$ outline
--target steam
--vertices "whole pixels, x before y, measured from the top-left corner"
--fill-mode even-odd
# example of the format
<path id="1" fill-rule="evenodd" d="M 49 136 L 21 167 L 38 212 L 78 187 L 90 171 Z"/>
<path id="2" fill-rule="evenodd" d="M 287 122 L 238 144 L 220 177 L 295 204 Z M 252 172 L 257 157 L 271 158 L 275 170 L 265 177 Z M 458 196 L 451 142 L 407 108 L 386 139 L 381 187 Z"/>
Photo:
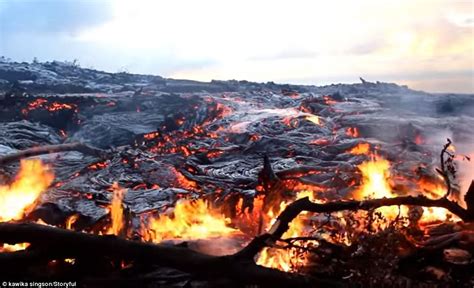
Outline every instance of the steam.
<path id="1" fill-rule="evenodd" d="M 463 201 L 464 194 L 467 192 L 472 180 L 474 180 L 474 139 L 468 138 L 466 140 L 465 135 L 460 135 L 449 129 L 443 129 L 431 134 L 425 141 L 432 147 L 433 152 L 440 150 L 446 142 L 446 138 L 452 139 L 456 151 L 455 154 L 456 155 L 455 159 L 457 167 L 457 181 L 460 188 L 461 195 L 460 200 Z"/>

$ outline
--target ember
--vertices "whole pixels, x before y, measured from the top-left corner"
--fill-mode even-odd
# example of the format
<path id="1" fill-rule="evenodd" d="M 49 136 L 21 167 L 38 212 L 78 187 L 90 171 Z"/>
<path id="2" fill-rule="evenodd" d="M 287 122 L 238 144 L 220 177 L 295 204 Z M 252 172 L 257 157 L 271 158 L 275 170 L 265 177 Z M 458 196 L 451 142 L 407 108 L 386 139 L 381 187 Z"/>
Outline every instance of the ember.
<path id="1" fill-rule="evenodd" d="M 22 110 L 22 112 L 24 116 L 28 116 L 29 112 L 33 110 L 40 109 L 40 108 L 45 109 L 50 112 L 53 112 L 61 110 L 76 110 L 77 108 L 76 104 L 71 104 L 55 102 L 49 103 L 48 99 L 39 98 L 29 103 L 28 103 L 27 107 Z"/>

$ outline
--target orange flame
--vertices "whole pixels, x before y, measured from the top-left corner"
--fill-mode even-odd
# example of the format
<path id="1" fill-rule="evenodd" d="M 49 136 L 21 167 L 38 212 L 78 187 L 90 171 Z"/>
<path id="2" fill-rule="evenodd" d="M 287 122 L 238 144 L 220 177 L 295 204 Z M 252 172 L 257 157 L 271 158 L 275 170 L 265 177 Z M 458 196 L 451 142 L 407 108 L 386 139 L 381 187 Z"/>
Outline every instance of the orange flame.
<path id="1" fill-rule="evenodd" d="M 112 201 L 110 206 L 111 212 L 111 216 L 112 226 L 109 228 L 108 233 L 109 234 L 119 235 L 122 230 L 124 226 L 123 219 L 123 211 L 122 202 L 126 192 L 126 189 L 120 187 L 116 181 L 112 186 L 113 192 L 113 196 Z"/>
<path id="2" fill-rule="evenodd" d="M 142 229 L 142 233 L 143 237 L 146 241 L 159 242 L 166 239 L 181 239 L 185 240 L 200 239 L 230 235 L 239 231 L 227 226 L 231 221 L 218 211 L 213 210 L 204 200 L 200 199 L 195 201 L 186 200 L 178 201 L 174 209 L 172 216 L 162 215 L 158 218 L 151 218 L 147 228 Z"/>
<path id="3" fill-rule="evenodd" d="M 420 223 L 430 223 L 440 221 L 445 221 L 449 219 L 456 220 L 461 220 L 457 217 L 444 208 L 438 207 L 422 207 L 423 211 L 422 219 L 420 219 Z M 425 179 L 421 179 L 417 184 L 422 194 L 426 195 L 430 198 L 435 199 L 442 197 L 446 194 L 446 187 L 438 183 L 432 183 Z"/>
<path id="4" fill-rule="evenodd" d="M 270 268 L 275 268 L 287 272 L 295 270 L 295 268 L 303 266 L 307 263 L 307 259 L 304 257 L 298 257 L 298 250 L 294 248 L 288 249 L 277 249 L 269 247 L 265 247 L 260 253 L 256 262 L 258 264 Z M 305 226 L 305 213 L 300 213 L 290 224 L 288 230 L 283 234 L 282 239 L 292 238 L 302 236 Z M 288 204 L 287 202 L 280 202 L 280 211 L 275 214 L 272 211 L 268 212 L 268 216 L 273 219 L 271 223 L 272 227 L 268 229 L 272 230 L 273 225 L 278 225 L 277 220 L 273 218 L 276 217 L 285 209 Z M 314 202 L 313 191 L 302 191 L 297 194 L 296 199 L 307 197 Z"/>
<path id="5" fill-rule="evenodd" d="M 0 222 L 22 219 L 24 213 L 31 209 L 37 199 L 43 191 L 45 191 L 54 180 L 54 176 L 49 167 L 45 165 L 38 159 L 33 159 L 29 160 L 22 160 L 20 164 L 20 169 L 15 178 L 14 182 L 9 185 L 0 185 Z"/>
<path id="6" fill-rule="evenodd" d="M 359 143 L 358 145 L 349 150 L 349 153 L 356 155 L 368 154 L 370 151 L 370 144 L 368 143 Z"/>
<path id="7" fill-rule="evenodd" d="M 30 244 L 28 243 L 18 243 L 16 244 L 12 244 L 14 245 L 8 244 L 3 244 L 3 247 L 0 247 L 0 252 L 13 252 L 21 250 L 24 250 L 30 246 Z"/>
<path id="8" fill-rule="evenodd" d="M 392 198 L 398 196 L 393 193 L 389 184 L 390 172 L 390 162 L 376 155 L 372 155 L 370 160 L 362 163 L 358 167 L 362 174 L 362 184 L 358 190 L 354 192 L 353 196 L 357 200 L 384 198 Z M 381 212 L 387 220 L 392 220 L 396 218 L 399 213 L 399 210 L 397 206 L 390 206 L 388 207 L 383 207 L 376 209 L 377 212 Z"/>

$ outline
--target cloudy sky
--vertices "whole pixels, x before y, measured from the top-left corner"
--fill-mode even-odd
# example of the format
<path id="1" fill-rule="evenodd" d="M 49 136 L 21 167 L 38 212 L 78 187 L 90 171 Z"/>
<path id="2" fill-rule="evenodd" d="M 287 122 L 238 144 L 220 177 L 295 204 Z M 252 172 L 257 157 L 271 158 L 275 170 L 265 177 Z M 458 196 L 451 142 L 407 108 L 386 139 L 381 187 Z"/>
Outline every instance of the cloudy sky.
<path id="1" fill-rule="evenodd" d="M 437 92 L 474 93 L 474 0 L 416 0 L 396 1 L 370 0 L 364 1 L 266 0 L 167 0 L 0 0 L 0 55 L 19 61 L 30 61 L 35 57 L 42 61 L 78 59 L 82 66 L 114 72 L 125 71 L 208 81 L 212 79 L 232 79 L 318 85 L 357 82 L 359 75 L 371 81 L 379 80 L 406 84 L 415 89 Z"/>

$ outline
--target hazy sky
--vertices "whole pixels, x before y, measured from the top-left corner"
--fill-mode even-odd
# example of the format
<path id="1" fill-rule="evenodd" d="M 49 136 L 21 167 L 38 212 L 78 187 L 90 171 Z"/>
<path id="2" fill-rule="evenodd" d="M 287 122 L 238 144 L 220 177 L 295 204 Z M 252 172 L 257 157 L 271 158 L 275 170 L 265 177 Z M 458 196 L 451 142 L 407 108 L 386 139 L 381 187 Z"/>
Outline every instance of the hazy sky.
<path id="1" fill-rule="evenodd" d="M 154 0 L 107 1 L 103 0 L 0 0 L 0 54 L 18 61 L 31 61 L 35 56 L 41 61 L 78 59 L 82 66 L 114 72 L 123 71 L 161 75 L 167 77 L 202 80 L 221 79 L 243 79 L 262 82 L 270 81 L 301 84 L 326 84 L 344 82 L 357 82 L 359 75 L 371 81 L 379 80 L 406 84 L 415 89 L 438 92 L 474 92 L 474 1 L 447 0 L 365 1 L 235 0 L 170 0 L 166 1 Z"/>

